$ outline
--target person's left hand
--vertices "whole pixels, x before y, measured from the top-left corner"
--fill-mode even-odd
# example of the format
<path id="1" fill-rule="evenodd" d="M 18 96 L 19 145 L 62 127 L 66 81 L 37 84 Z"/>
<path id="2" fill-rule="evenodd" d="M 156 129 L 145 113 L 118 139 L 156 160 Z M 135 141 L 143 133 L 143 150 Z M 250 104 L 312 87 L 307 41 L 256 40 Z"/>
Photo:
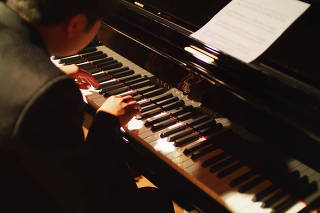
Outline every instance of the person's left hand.
<path id="1" fill-rule="evenodd" d="M 75 80 L 80 89 L 89 89 L 91 85 L 92 86 L 95 88 L 97 88 L 99 87 L 99 83 L 91 74 L 75 65 L 65 65 L 67 66 L 63 66 L 59 67 L 61 71 L 68 75 Z"/>

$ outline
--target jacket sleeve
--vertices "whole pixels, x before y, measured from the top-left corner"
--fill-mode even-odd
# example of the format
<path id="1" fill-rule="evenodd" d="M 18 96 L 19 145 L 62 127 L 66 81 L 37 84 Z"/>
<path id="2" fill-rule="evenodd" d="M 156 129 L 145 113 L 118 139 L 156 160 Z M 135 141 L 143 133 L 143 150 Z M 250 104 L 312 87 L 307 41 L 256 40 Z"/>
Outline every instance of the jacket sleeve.
<path id="1" fill-rule="evenodd" d="M 55 202 L 59 208 L 66 212 L 105 212 L 110 203 L 106 202 L 111 199 L 112 189 L 117 184 L 122 185 L 121 183 L 117 183 L 118 177 L 125 182 L 124 185 L 135 191 L 135 185 L 128 178 L 121 155 L 119 132 L 120 125 L 118 119 L 110 114 L 102 113 L 97 114 L 88 135 L 88 141 L 85 143 L 82 129 L 83 115 L 83 102 L 80 92 L 72 80 L 67 79 L 56 83 L 52 86 L 35 101 L 27 112 L 21 125 L 18 143 L 26 149 L 20 152 L 21 161 L 24 167 L 41 187 Z"/>

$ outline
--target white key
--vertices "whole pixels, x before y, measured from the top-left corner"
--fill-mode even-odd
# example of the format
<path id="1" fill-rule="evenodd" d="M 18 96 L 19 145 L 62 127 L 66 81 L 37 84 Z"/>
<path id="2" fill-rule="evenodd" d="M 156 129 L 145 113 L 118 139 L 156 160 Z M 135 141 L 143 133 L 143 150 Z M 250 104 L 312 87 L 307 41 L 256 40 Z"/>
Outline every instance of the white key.
<path id="1" fill-rule="evenodd" d="M 288 209 L 287 208 L 286 213 L 297 213 L 301 210 L 307 206 L 306 204 L 300 201 L 298 201 L 298 202 Z"/>

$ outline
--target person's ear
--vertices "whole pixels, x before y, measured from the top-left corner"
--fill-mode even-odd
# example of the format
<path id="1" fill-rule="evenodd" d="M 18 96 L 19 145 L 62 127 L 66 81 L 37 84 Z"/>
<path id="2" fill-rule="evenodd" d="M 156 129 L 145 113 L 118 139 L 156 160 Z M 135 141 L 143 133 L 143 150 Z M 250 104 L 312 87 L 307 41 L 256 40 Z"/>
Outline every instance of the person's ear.
<path id="1" fill-rule="evenodd" d="M 80 13 L 81 14 L 77 14 L 70 18 L 65 24 L 65 30 L 64 28 L 66 34 L 68 38 L 73 38 L 73 37 L 78 35 L 86 31 L 88 22 L 87 18 L 84 14 Z"/>

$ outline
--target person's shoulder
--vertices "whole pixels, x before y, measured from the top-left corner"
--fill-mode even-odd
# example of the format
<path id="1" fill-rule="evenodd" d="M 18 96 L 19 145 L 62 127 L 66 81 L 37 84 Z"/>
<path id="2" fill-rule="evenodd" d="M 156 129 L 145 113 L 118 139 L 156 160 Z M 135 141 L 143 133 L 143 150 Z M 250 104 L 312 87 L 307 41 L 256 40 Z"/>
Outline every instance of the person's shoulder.
<path id="1" fill-rule="evenodd" d="M 33 88 L 37 90 L 42 87 L 47 87 L 60 81 L 64 81 L 70 84 L 68 77 L 55 66 L 50 59 L 50 57 L 45 48 L 36 44 L 22 36 L 15 34 L 11 31 L 5 32 L 0 32 L 0 62 L 2 65 L 0 68 L 1 71 L 0 76 L 5 75 L 7 80 L 16 80 L 16 87 L 28 88 L 29 91 Z"/>

